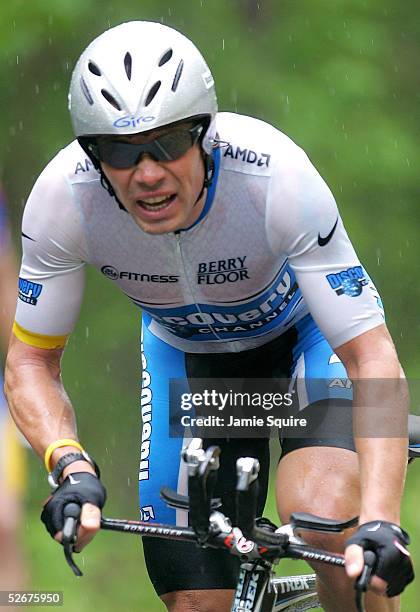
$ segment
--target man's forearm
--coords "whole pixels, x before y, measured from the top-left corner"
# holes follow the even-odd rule
[[[403,438],[359,438],[355,440],[359,458],[361,489],[360,523],[381,519],[400,524],[400,507],[403,490],[407,460],[407,441]]]
[[[76,438],[77,434],[74,412],[69,399],[62,385],[58,369],[54,363],[42,362],[27,360],[20,362],[10,355],[6,365],[5,390],[11,413],[17,425],[39,456],[43,458],[46,449],[51,442],[61,438]]]
[[[372,368],[359,368],[358,379],[355,384],[354,420],[355,441],[359,459],[361,486],[361,500],[360,519],[361,523],[378,519],[399,523],[400,515],[400,506],[406,472],[408,440],[407,436],[408,396],[406,381],[400,377],[400,369],[396,367],[390,372],[388,368],[377,366],[375,370],[376,378],[368,378]],[[391,373],[396,378],[390,378]]]

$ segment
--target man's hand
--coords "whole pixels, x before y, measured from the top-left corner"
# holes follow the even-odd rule
[[[378,593],[390,597],[398,596],[414,578],[414,573],[409,551],[405,548],[410,542],[409,535],[397,525],[386,521],[373,521],[361,525],[353,536],[348,540],[345,555],[347,573],[350,578],[357,579],[364,567],[363,550],[371,550],[375,553],[377,560],[374,570],[375,575],[372,579],[372,589]]]
[[[106,491],[99,479],[90,473],[86,472],[76,472],[69,475],[47,501],[41,515],[41,519],[52,537],[61,543],[61,538],[64,521],[63,510],[66,505],[73,502],[82,507],[80,522],[75,550],[78,552],[90,542],[100,527],[100,520],[101,512],[106,500]]]

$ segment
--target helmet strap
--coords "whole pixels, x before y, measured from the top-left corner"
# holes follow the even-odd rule
[[[204,174],[204,179],[202,187],[200,192],[194,204],[194,206],[199,202],[203,194],[205,189],[210,187],[214,178],[215,168],[213,156],[203,152]]]
[[[114,198],[118,204],[120,209],[126,211],[124,212],[128,212],[122,203],[117,196],[110,182],[104,173],[101,167],[97,168],[97,169],[100,174],[100,182],[102,187],[108,192],[110,196]]]

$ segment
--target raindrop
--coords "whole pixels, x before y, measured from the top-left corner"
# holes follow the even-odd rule
[[[223,37],[222,42],[222,49],[224,52],[225,48],[225,40]]]
[[[90,327],[86,326],[85,331],[85,337],[88,338],[89,338],[89,328]]]

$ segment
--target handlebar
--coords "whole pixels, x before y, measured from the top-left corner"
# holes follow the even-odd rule
[[[188,497],[180,495],[166,487],[161,492],[166,502],[173,507],[189,510],[191,527],[183,527],[139,521],[131,521],[106,518],[101,518],[101,529],[137,534],[143,537],[153,537],[194,542],[201,546],[226,550],[244,561],[252,561],[269,568],[281,558],[304,559],[344,567],[345,563],[343,554],[331,553],[309,546],[294,534],[294,528],[301,528],[317,531],[338,532],[357,524],[357,517],[344,523],[303,513],[292,514],[290,525],[277,529],[275,525],[264,519],[256,519],[258,495],[258,482],[259,464],[257,460],[249,457],[239,459],[237,463],[236,508],[236,519],[234,528],[229,518],[219,511],[221,501],[213,498],[219,465],[220,450],[216,445],[204,450],[200,439],[193,439],[189,447],[183,450],[182,456],[188,467]],[[77,577],[83,575],[72,559],[81,509],[77,504],[71,503],[64,508],[65,518],[62,541],[66,560]],[[376,563],[376,555],[370,551],[365,551],[365,568],[355,584],[357,611],[363,611],[362,598],[367,588]]]

